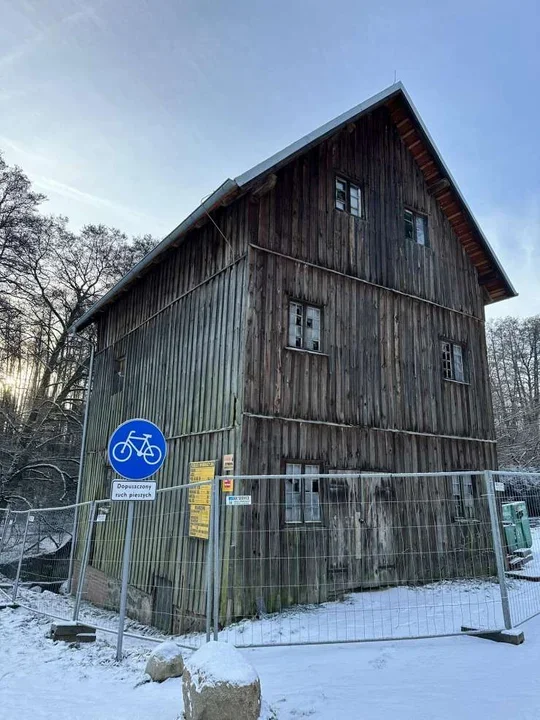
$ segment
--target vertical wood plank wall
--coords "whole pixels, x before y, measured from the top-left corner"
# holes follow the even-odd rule
[[[392,123],[388,110],[383,106],[276,171],[277,181],[255,196],[246,195],[213,215],[228,244],[210,223],[195,230],[100,317],[83,498],[107,497],[112,476],[106,467],[106,443],[115,426],[129,417],[146,416],[165,430],[170,454],[159,479],[167,487],[187,481],[189,462],[235,452],[237,472],[247,473],[283,473],[286,460],[320,463],[322,470],[418,472],[496,467],[496,452],[484,333],[484,295],[475,270]],[[234,491],[253,495],[253,506],[224,510],[223,548],[231,560],[223,562],[221,608],[223,621],[255,612],[261,605],[270,610],[292,603],[328,600],[340,589],[407,581],[407,573],[429,576],[428,564],[367,565],[365,559],[382,538],[372,534],[349,567],[347,578],[335,581],[349,548],[334,539],[348,534],[332,529],[332,507],[351,507],[341,521],[348,524],[358,511],[390,537],[390,528],[400,526],[394,511],[400,496],[405,504],[434,492],[424,481],[395,488],[374,481],[363,494],[343,480],[320,489],[326,508],[321,525],[297,528],[284,527],[282,482],[239,483]],[[188,519],[185,499],[168,492],[151,511],[139,510],[141,527],[130,583],[148,593],[157,579],[171,587],[180,629],[203,613],[205,541],[186,539]],[[303,300],[323,307],[322,353],[316,354],[287,348],[288,299]],[[119,521],[97,527],[92,564],[112,576],[118,577],[124,527],[121,508],[114,509]],[[466,345],[468,384],[442,380],[439,341],[442,336]],[[336,173],[361,186],[365,215],[358,219],[335,209],[334,193]],[[424,539],[440,550],[462,543],[481,545],[486,539],[470,528],[459,532],[448,522],[435,522],[435,532]],[[429,247],[422,247],[404,238],[403,207],[428,214]],[[113,395],[115,360],[125,357],[124,390]],[[452,488],[439,483],[440,519]],[[395,534],[393,553],[403,538]]]
[[[422,173],[401,140],[386,108],[380,108],[279,170],[274,188],[260,198],[256,238],[249,248],[249,296],[242,459],[244,473],[283,474],[286,460],[319,464],[323,472],[334,470],[409,472],[496,468],[496,451],[484,332],[484,295],[475,270],[435,199],[428,194]],[[242,511],[237,543],[245,549],[237,566],[232,616],[255,611],[262,602],[269,611],[293,602],[316,602],[331,598],[337,588],[331,565],[354,545],[364,561],[356,558],[342,587],[374,586],[431,576],[433,566],[400,555],[403,511],[416,495],[418,502],[417,524],[432,528],[420,542],[442,554],[463,543],[485,549],[490,544],[483,525],[457,528],[448,517],[452,484],[423,480],[405,483],[365,481],[370,490],[358,501],[358,488],[341,481],[321,483],[321,500],[326,506],[320,526],[286,526],[284,522],[284,487],[279,481],[248,482],[242,491],[253,495],[253,506]],[[323,307],[322,353],[315,354],[288,348],[288,303],[291,298]],[[466,345],[468,384],[442,380],[439,338],[449,338]],[[335,209],[335,175],[343,176],[362,188],[365,217],[358,219]],[[404,238],[404,206],[428,215],[429,248]],[[364,533],[360,544],[349,541],[360,516],[377,518],[378,535]],[[421,501],[439,497],[437,524],[421,513]],[[332,532],[332,517],[342,513],[346,531]],[[445,572],[460,573],[458,554]],[[395,535],[391,548],[382,541]],[[374,560],[374,548],[380,548],[380,558]],[[383,503],[389,491],[393,502]],[[370,569],[364,559],[372,557]]]
[[[164,466],[156,476],[160,488],[189,483],[189,462],[196,460],[217,459],[230,452],[240,458],[240,433],[242,396],[241,373],[246,274],[245,233],[246,204],[238,203],[221,211],[217,221],[229,241],[230,247],[211,225],[201,229],[173,252],[114,306],[100,322],[89,423],[83,499],[108,498],[112,476],[105,453],[109,436],[118,424],[132,417],[144,417],[156,423],[167,437],[168,453]],[[155,504],[138,504],[129,584],[151,595],[154,586],[171,587],[176,629],[200,625],[204,614],[206,541],[188,537],[189,510],[185,490],[160,494]],[[119,578],[125,523],[125,506],[115,503],[105,523],[96,525],[91,565],[112,578]],[[115,394],[115,360],[125,357],[123,389]]]

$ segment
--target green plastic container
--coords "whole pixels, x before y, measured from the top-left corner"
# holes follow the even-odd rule
[[[506,537],[507,545],[510,552],[524,548],[530,548],[532,545],[532,538],[529,519],[526,504],[522,501],[506,503],[502,504],[503,525]]]

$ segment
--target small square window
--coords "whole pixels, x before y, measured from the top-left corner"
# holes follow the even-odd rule
[[[289,304],[289,335],[288,342],[289,346],[317,352],[320,352],[321,346],[321,332],[322,324],[321,317],[322,313],[321,308],[314,306],[300,303],[292,300]]]
[[[362,217],[362,192],[360,187],[341,177],[337,177],[335,183],[335,207],[339,210],[347,212],[356,217]]]
[[[442,370],[444,379],[464,383],[466,382],[464,356],[464,347],[462,344],[445,340],[441,340],[441,358]]]
[[[420,245],[427,246],[428,244],[428,227],[427,216],[410,210],[406,208],[404,210],[404,228],[405,238],[413,241]]]

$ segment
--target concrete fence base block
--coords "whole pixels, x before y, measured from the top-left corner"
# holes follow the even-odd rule
[[[96,638],[96,628],[81,623],[65,621],[67,622],[56,622],[52,623],[49,633],[50,638],[55,641],[87,643],[95,642]]]
[[[473,637],[478,637],[482,639],[487,639],[493,641],[516,645],[522,644],[525,640],[523,631],[514,629],[491,632],[479,632],[474,628],[462,626],[461,630]]]
[[[5,601],[7,602],[1,601],[0,602],[0,610],[6,609],[9,608],[18,608],[19,606],[17,603],[13,602]]]

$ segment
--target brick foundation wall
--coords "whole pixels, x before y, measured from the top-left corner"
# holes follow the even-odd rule
[[[118,611],[120,602],[120,582],[116,579],[110,577],[103,572],[89,565],[86,569],[84,590],[82,598],[99,607],[111,610]],[[152,624],[152,613],[153,605],[151,596],[132,586],[128,586],[126,615],[131,618],[147,625]],[[80,562],[75,560],[73,571],[73,593],[77,591],[79,580]]]

